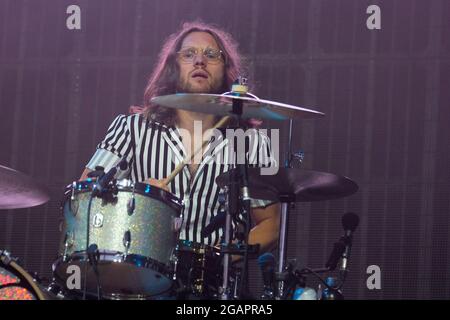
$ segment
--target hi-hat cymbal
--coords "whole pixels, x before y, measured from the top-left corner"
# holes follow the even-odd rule
[[[355,182],[346,177],[324,172],[292,168],[279,168],[278,173],[274,175],[260,175],[260,168],[247,168],[248,172],[249,190],[251,198],[256,199],[271,200],[269,201],[280,202],[280,196],[291,196],[293,202],[307,202],[329,200],[348,196],[354,193],[359,189]],[[228,185],[229,175],[225,172],[216,178],[217,184],[221,187]]]
[[[11,209],[26,208],[36,206],[45,203],[50,199],[46,191],[40,186],[30,177],[16,170],[0,165],[0,209]]]
[[[231,115],[232,111],[233,99],[241,100],[243,104],[243,118],[251,118],[275,120],[300,119],[325,116],[321,112],[305,108],[277,102],[255,98],[225,95],[211,94],[187,94],[181,93],[156,97],[152,99],[152,103],[171,108],[177,108],[202,113],[213,114],[221,116]]]

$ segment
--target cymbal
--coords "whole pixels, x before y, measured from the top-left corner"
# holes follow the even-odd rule
[[[11,209],[26,208],[36,206],[45,203],[50,199],[46,191],[40,186],[34,182],[32,178],[16,170],[0,165],[0,209]]]
[[[348,196],[356,192],[358,188],[357,184],[353,181],[346,177],[324,172],[292,168],[279,168],[278,173],[274,175],[260,175],[260,168],[248,168],[249,191],[251,198],[256,199],[271,200],[269,201],[280,202],[280,196],[284,196],[291,195],[293,198],[292,202],[309,202],[335,199]],[[219,186],[223,187],[228,184],[229,174],[226,172],[217,177],[216,181]]]
[[[243,111],[242,118],[251,118],[275,120],[299,119],[320,117],[324,116],[324,113],[310,109],[272,101],[249,97],[244,97],[227,95],[209,94],[195,94],[180,93],[176,94],[154,97],[151,101],[155,104],[171,108],[178,108],[190,111],[202,113],[213,114],[220,116],[230,115],[232,112],[233,99],[241,100],[243,104]]]

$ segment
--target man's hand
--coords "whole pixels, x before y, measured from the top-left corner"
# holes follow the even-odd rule
[[[166,185],[167,179],[159,179],[161,180],[150,178],[146,180],[143,182],[151,185],[154,186],[155,186],[166,191],[170,192],[167,183]]]

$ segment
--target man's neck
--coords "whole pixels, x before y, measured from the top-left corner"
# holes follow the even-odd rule
[[[178,127],[188,130],[190,132],[194,132],[194,121],[201,121],[202,129],[203,132],[213,127],[214,126],[216,117],[210,114],[199,113],[178,109],[177,110],[177,123]]]

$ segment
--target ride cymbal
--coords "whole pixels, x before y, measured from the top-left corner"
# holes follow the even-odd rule
[[[33,207],[45,203],[50,199],[46,191],[30,177],[16,170],[0,165],[0,209],[15,209]]]

